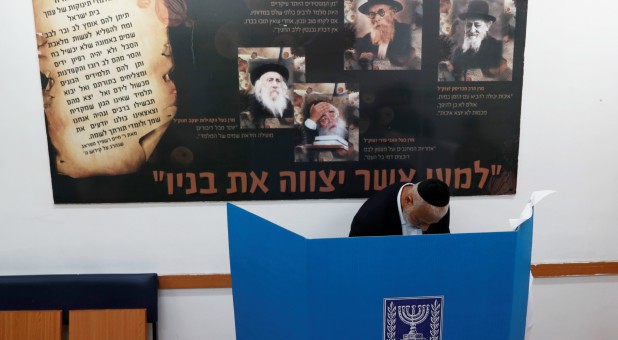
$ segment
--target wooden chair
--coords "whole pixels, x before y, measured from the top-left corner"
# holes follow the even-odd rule
[[[56,311],[0,311],[0,339],[5,340],[60,340],[62,333],[62,312],[58,310]]]
[[[147,340],[146,315],[146,309],[118,309],[112,310],[109,309],[105,310],[91,310],[69,311],[69,340]]]
[[[158,290],[158,279],[157,274],[88,274],[86,275],[41,275],[19,276],[0,276],[0,311],[49,310],[61,310],[63,323],[69,324],[69,311],[88,310],[123,309],[143,309],[146,316],[145,322],[152,323],[153,340],[157,340]],[[105,316],[106,320],[114,317]]]

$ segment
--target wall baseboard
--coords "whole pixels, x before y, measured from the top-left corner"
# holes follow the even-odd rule
[[[208,288],[231,288],[231,274],[190,274],[188,275],[159,275],[159,289],[185,289]]]
[[[582,262],[580,263],[569,263],[535,264],[531,265],[531,270],[534,277],[554,277],[577,276],[611,275],[618,275],[618,262]]]
[[[618,262],[583,262],[581,263],[563,263],[541,264],[533,264],[531,268],[532,274],[536,278],[579,276],[610,275],[618,275]],[[159,275],[159,289],[200,289],[223,288],[232,288],[230,274],[188,274],[186,275]]]

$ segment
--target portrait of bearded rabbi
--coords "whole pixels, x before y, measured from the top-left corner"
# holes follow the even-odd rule
[[[496,21],[496,17],[489,14],[489,6],[487,2],[474,0],[469,2],[467,11],[458,16],[462,21],[464,25],[464,37],[462,46],[456,49],[453,56],[452,64],[454,68],[453,74],[456,80],[468,81],[473,80],[493,80],[484,78],[492,78],[495,76],[489,69],[499,68],[502,57],[502,42],[489,35],[489,31],[492,24]]]
[[[412,56],[412,30],[409,24],[401,23],[395,19],[396,14],[403,10],[403,6],[400,2],[393,0],[370,0],[358,7],[358,11],[365,15],[370,20],[370,32],[357,40],[354,47],[360,64],[363,69],[368,69],[367,64],[377,60],[388,60],[392,66],[407,68]]]
[[[294,122],[294,109],[290,99],[288,83],[290,72],[283,62],[279,62],[271,60],[255,60],[250,65],[250,79],[253,86],[249,100],[249,109],[250,117],[240,117],[245,120],[245,127],[250,128],[288,128],[293,126]]]

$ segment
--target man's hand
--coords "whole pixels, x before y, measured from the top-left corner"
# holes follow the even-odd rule
[[[310,116],[309,118],[317,124],[323,116],[325,116],[330,111],[333,106],[330,104],[326,102],[321,102],[311,106],[310,112]]]

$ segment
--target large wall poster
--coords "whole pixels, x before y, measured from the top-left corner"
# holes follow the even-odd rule
[[[223,2],[192,0],[33,0],[55,203],[267,200],[365,197],[393,182],[440,178],[450,186],[453,195],[498,195],[515,193],[516,188],[527,0],[382,0],[294,1],[230,0]]]

